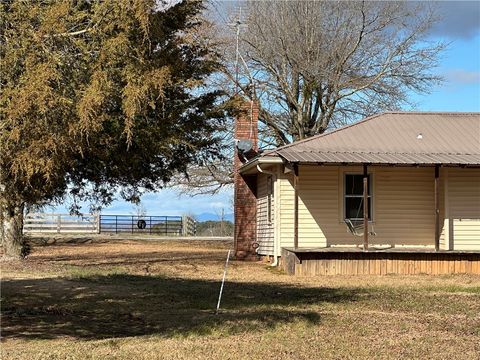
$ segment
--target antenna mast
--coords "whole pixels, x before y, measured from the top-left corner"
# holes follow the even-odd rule
[[[241,57],[239,49],[239,39],[241,30],[246,28],[247,26],[243,19],[243,15],[242,6],[238,6],[232,17],[233,21],[227,24],[229,26],[234,29],[235,29],[236,37],[235,61],[235,94],[238,94],[239,73],[239,69],[238,62]]]
[[[249,114],[250,120],[250,126],[249,139],[252,139],[253,133],[253,126],[258,126],[255,124],[253,124],[253,107],[255,92],[253,78],[251,74],[247,64],[242,56],[240,52],[239,45],[240,32],[247,27],[247,23],[243,19],[243,14],[242,7],[238,6],[232,17],[233,21],[227,24],[231,28],[235,29],[236,37],[235,62],[235,95],[237,95],[239,91],[239,59],[241,60],[247,72],[250,82],[249,86],[251,87],[251,94],[245,94],[251,98],[250,105],[250,110]]]

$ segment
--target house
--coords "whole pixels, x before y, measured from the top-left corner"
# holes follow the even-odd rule
[[[429,273],[480,273],[480,113],[446,113],[390,112],[372,116],[354,124],[253,156],[237,151],[235,162],[235,248],[237,257],[263,256],[275,263],[280,262],[288,273],[305,274],[376,274],[399,273],[406,274]],[[256,149],[256,109],[237,120],[236,139],[250,139],[254,153]]]

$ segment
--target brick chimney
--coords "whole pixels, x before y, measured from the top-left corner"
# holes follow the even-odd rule
[[[256,242],[256,213],[257,209],[256,188],[256,175],[250,176],[241,176],[238,171],[239,167],[243,165],[246,161],[257,154],[258,148],[258,107],[255,102],[247,101],[242,106],[241,114],[237,116],[235,123],[235,140],[251,140],[253,146],[251,151],[242,156],[235,145],[234,166],[234,238],[235,256],[239,259],[254,259],[256,254],[255,250],[252,245]]]

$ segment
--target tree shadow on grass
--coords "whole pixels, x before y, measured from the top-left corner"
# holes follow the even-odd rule
[[[35,255],[35,261],[40,262],[47,262],[50,264],[80,265],[85,268],[88,267],[108,266],[149,265],[157,263],[179,263],[181,264],[186,262],[191,263],[197,260],[201,260],[203,264],[210,262],[218,263],[218,254],[212,253],[208,253],[195,255],[190,253],[179,251],[176,252],[170,251],[168,253],[160,251],[155,251],[140,253],[133,253],[131,254],[125,253],[109,255],[108,260],[100,249],[98,255],[86,254],[57,255],[53,258],[49,255]]]
[[[301,321],[311,325],[323,320],[317,312],[303,309],[313,304],[354,302],[360,295],[357,289],[310,288],[289,286],[281,284],[227,282],[222,301],[222,310],[219,315],[214,314],[219,288],[219,282],[204,280],[118,274],[105,276],[95,275],[72,279],[58,278],[4,280],[2,286],[2,338],[47,339],[66,337],[82,339],[95,339],[149,335],[158,335],[166,337],[216,333],[227,334],[272,328],[285,323]]]
[[[27,234],[26,238],[28,242],[31,246],[61,246],[76,245],[93,244],[91,243],[99,244],[106,243],[111,240],[107,238],[102,238],[93,236],[81,235],[83,236],[65,235],[59,235],[57,236],[50,234],[46,236]]]

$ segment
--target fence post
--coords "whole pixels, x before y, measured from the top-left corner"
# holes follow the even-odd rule
[[[132,214],[131,225],[132,235],[134,232],[134,218]]]
[[[97,211],[96,218],[96,227],[97,227],[96,229],[98,234],[102,233],[101,232],[101,214],[98,212]]]
[[[149,219],[149,233],[152,234],[152,216],[150,216]]]
[[[60,233],[61,231],[61,215],[57,215],[57,233]]]
[[[118,228],[117,230],[118,226],[118,217],[119,216],[115,215],[115,231],[116,235],[118,232]]]
[[[169,235],[168,234],[168,216],[165,216],[165,236]]]

